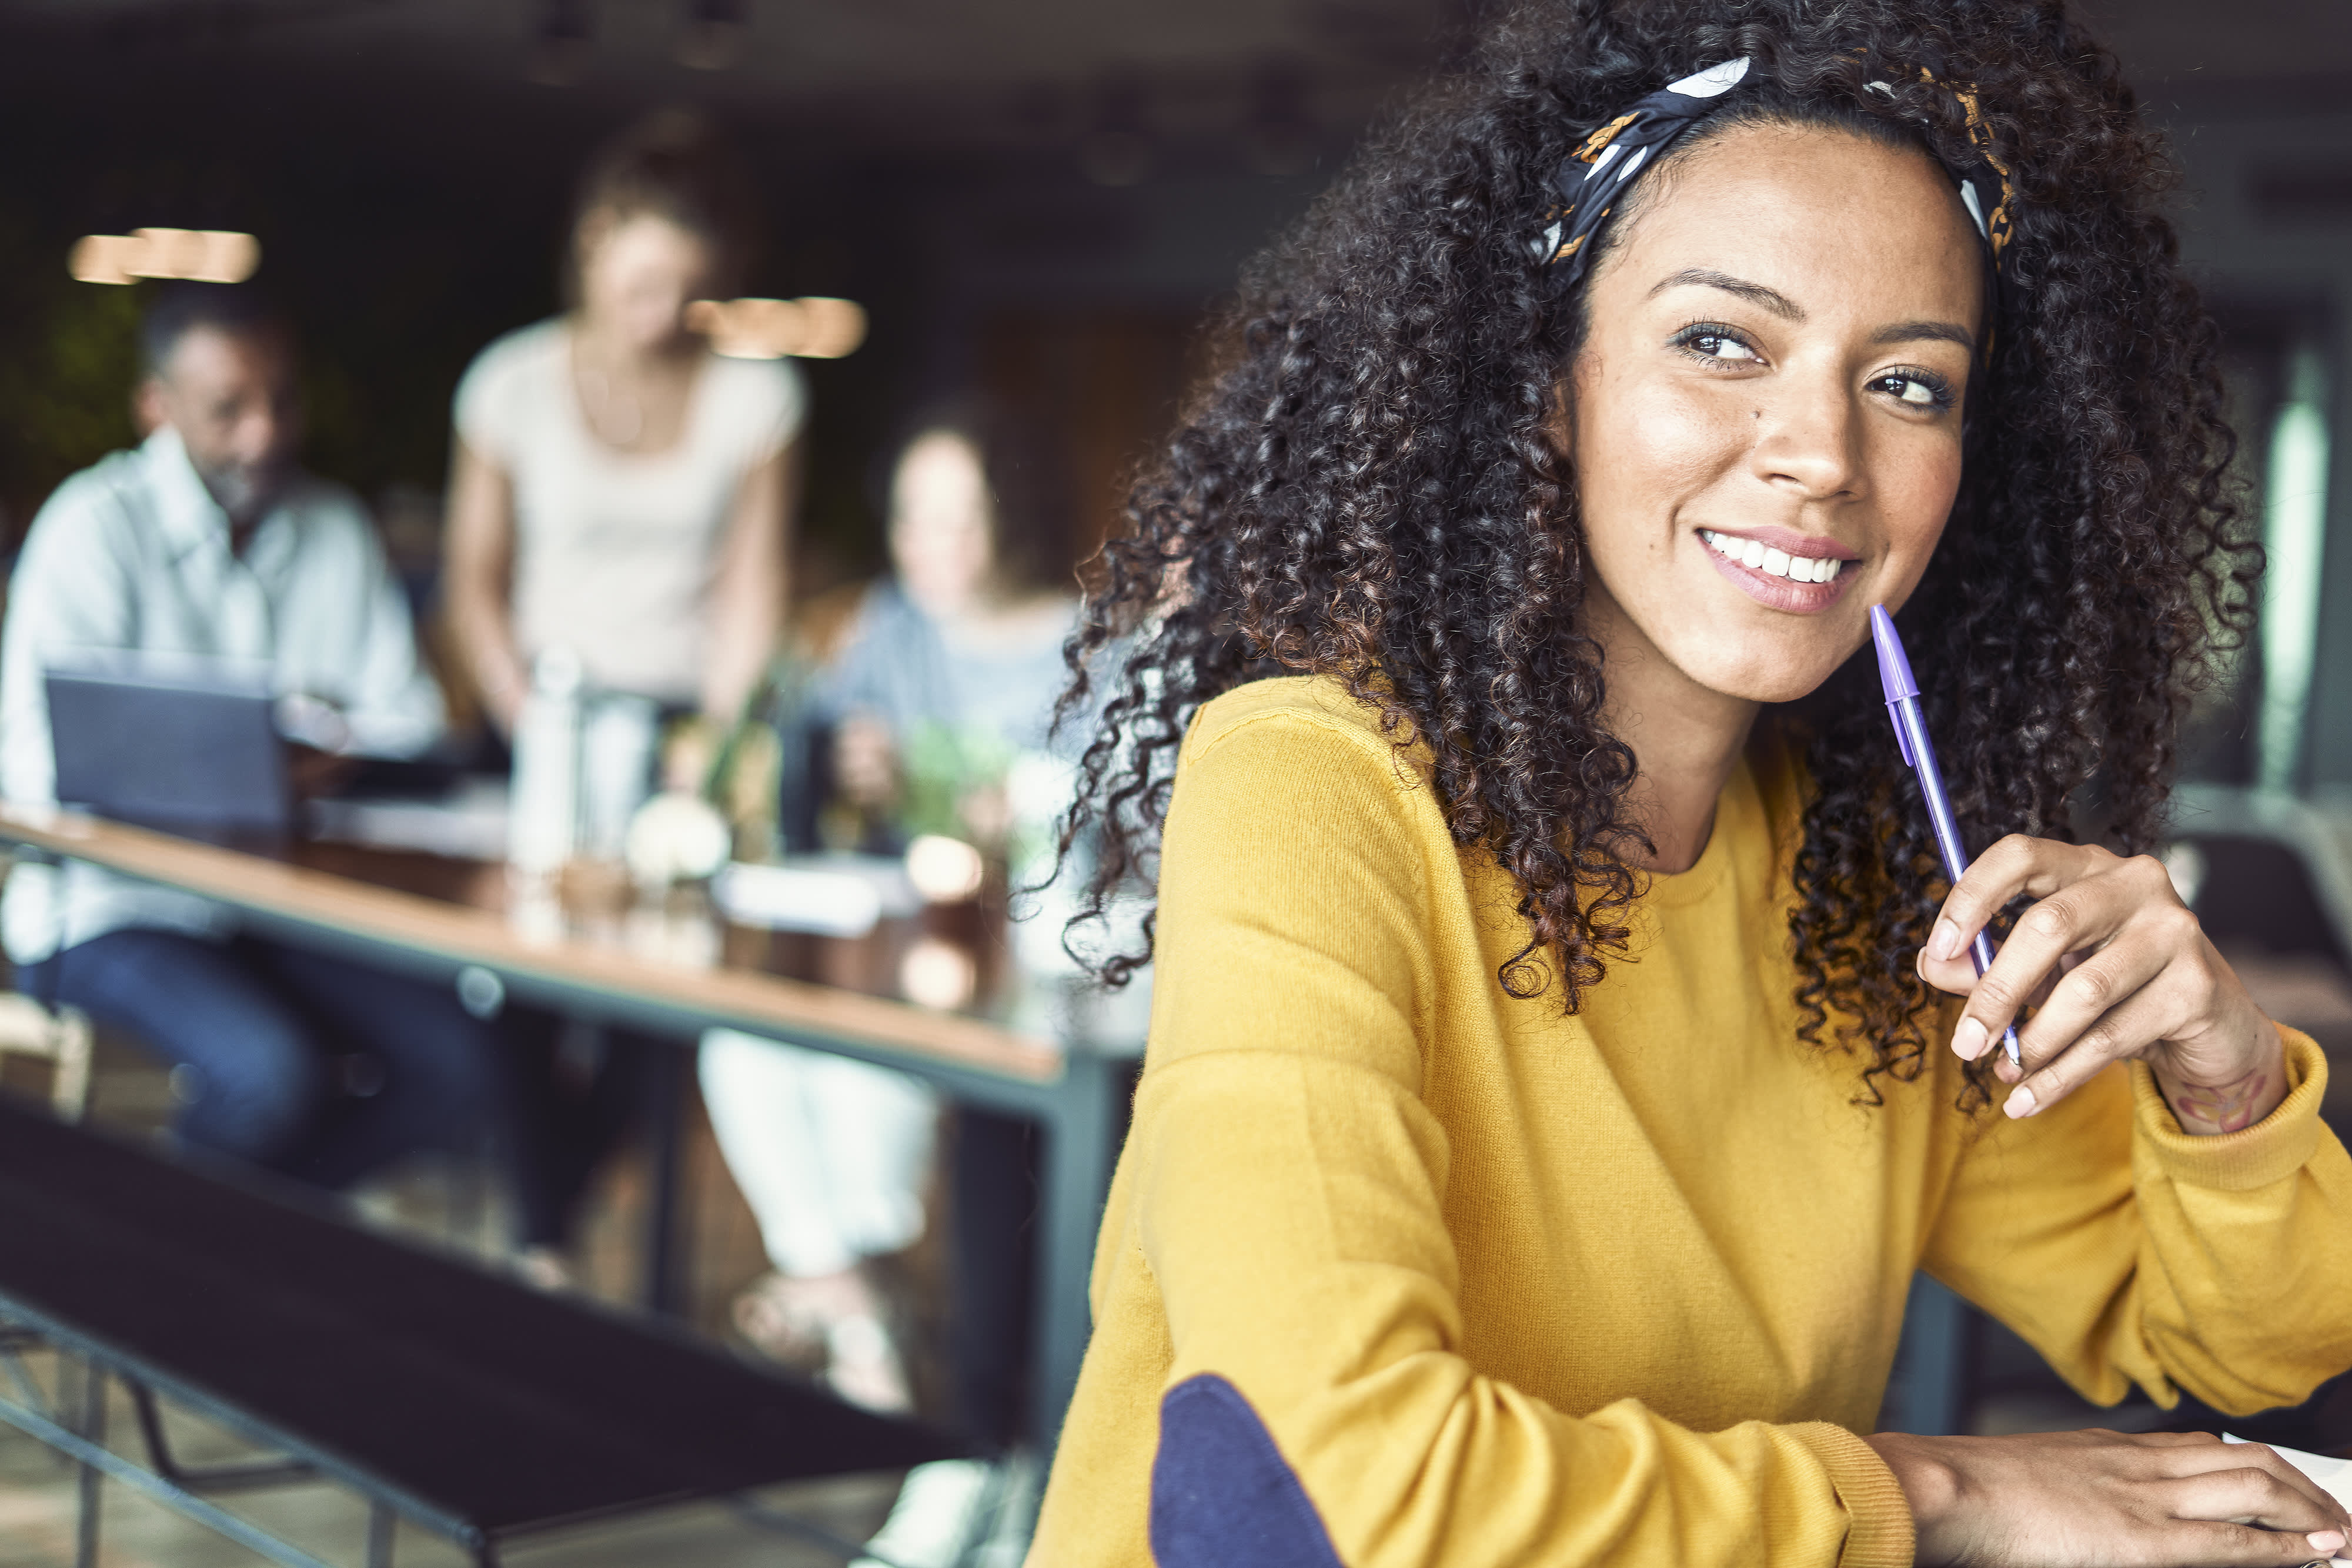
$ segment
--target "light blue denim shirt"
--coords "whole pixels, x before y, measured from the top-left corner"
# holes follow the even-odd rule
[[[12,805],[53,803],[55,769],[43,676],[47,668],[93,655],[153,653],[265,668],[279,693],[313,695],[341,709],[355,753],[410,757],[432,745],[445,723],[440,692],[418,659],[409,612],[362,505],[344,488],[302,476],[257,527],[241,555],[232,548],[229,520],[198,477],[177,434],[166,426],[134,451],[115,453],[62,484],[34,520],[15,570],[0,644],[0,790]],[[0,924],[10,956],[23,964],[113,929],[139,925],[218,935],[228,929],[226,913],[207,901],[71,863],[62,872],[21,865],[9,877]]]
[[[816,701],[830,715],[869,712],[902,739],[923,722],[992,735],[1017,751],[1045,749],[1055,705],[1068,678],[1062,645],[1076,622],[1075,602],[1066,621],[1038,621],[1034,634],[997,643],[959,643],[906,595],[894,579],[885,578],[867,588],[851,627],[815,689]]]

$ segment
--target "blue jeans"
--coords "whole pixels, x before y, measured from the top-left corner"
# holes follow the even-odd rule
[[[381,972],[346,960],[243,936],[221,943],[168,931],[131,928],[94,936],[25,970],[19,988],[44,1000],[79,1007],[99,1021],[129,1031],[175,1069],[174,1091],[193,1094],[175,1127],[185,1145],[235,1157],[323,1187],[341,1187],[401,1155],[429,1148],[472,1154],[506,1122],[499,1028],[466,1013],[451,988]]]

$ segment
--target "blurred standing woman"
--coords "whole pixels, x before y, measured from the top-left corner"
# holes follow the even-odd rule
[[[636,695],[731,726],[764,668],[782,628],[788,528],[806,394],[788,363],[720,358],[687,327],[689,305],[737,290],[755,232],[751,183],[707,125],[688,116],[661,115],[625,132],[590,162],[574,211],[567,314],[508,334],[482,351],[458,387],[446,549],[447,609],[462,657],[493,723],[511,735],[540,654],[567,651],[592,692]],[[564,1278],[556,1256],[575,1197],[627,1115],[633,1051],[611,1058],[584,1098],[556,1094],[550,1028],[534,1042],[517,1041],[518,1062],[541,1058],[518,1162],[525,1271],[549,1281]]]
[[[530,685],[530,661],[550,648],[568,648],[594,688],[644,695],[731,722],[764,667],[782,624],[789,509],[806,394],[788,363],[722,359],[687,328],[688,305],[737,289],[754,232],[751,183],[701,121],[668,114],[627,131],[591,162],[575,208],[567,314],[509,334],[483,350],[458,388],[448,538],[449,611],[465,661],[493,721],[509,733]]]

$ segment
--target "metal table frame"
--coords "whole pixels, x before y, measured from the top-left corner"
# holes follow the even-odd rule
[[[391,1568],[396,1518],[403,1513],[469,1551],[480,1565],[496,1563],[496,1543],[413,1500],[393,1500],[380,1480],[342,1472],[331,1455],[292,1455],[281,1459],[196,1468],[184,1465],[172,1454],[157,1406],[157,1390],[258,1447],[289,1448],[280,1435],[257,1430],[237,1412],[217,1406],[158,1369],[127,1364],[60,1324],[40,1321],[17,1303],[0,1301],[0,1365],[5,1365],[16,1397],[0,1397],[0,1420],[56,1448],[78,1465],[77,1568],[94,1568],[98,1561],[101,1480],[115,1479],[284,1568],[333,1567],[217,1505],[206,1495],[322,1480],[341,1481],[365,1496],[369,1508],[365,1561],[369,1568]],[[131,1394],[149,1462],[143,1466],[115,1452],[104,1443],[109,1379],[120,1377]],[[45,1397],[22,1359],[22,1350],[43,1342],[56,1347],[60,1358],[59,1390],[54,1398]],[[68,1393],[62,1378],[68,1356],[79,1364],[79,1386]]]
[[[1089,1329],[1088,1283],[1096,1234],[1108,1194],[1121,1124],[1115,1098],[1126,1089],[1129,1060],[1071,1046],[1036,1076],[997,1071],[822,1021],[632,990],[625,984],[566,973],[552,954],[537,963],[516,943],[495,954],[471,950],[456,931],[440,939],[387,922],[378,928],[331,921],[226,879],[160,875],[135,852],[150,841],[172,845],[178,858],[257,858],[64,812],[24,813],[0,810],[0,840],[52,859],[79,859],[123,875],[201,894],[235,909],[244,928],[281,941],[347,956],[389,970],[452,985],[468,969],[494,975],[507,997],[586,1021],[674,1041],[682,1053],[666,1061],[660,1103],[647,1108],[657,1133],[653,1207],[657,1230],[649,1262],[651,1304],[667,1307],[677,1262],[669,1218],[677,1200],[677,1129],[686,1056],[708,1028],[725,1027],[898,1070],[922,1079],[953,1100],[1032,1121],[1043,1129],[1030,1392],[1030,1436],[1041,1452],[1050,1453],[1075,1386]],[[431,905],[430,900],[350,883],[377,896]],[[877,1002],[919,1025],[925,1016],[913,1009]],[[436,904],[461,925],[466,911]]]

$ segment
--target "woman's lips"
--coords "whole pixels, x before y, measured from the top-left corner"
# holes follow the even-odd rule
[[[1808,614],[1820,612],[1837,601],[1859,572],[1860,563],[1851,559],[1839,561],[1836,574],[1826,581],[1802,581],[1745,564],[1744,560],[1732,559],[1701,535],[1695,540],[1716,570],[1757,601],[1769,608],[1790,613]],[[1727,543],[1744,545],[1747,539],[1721,536]]]

